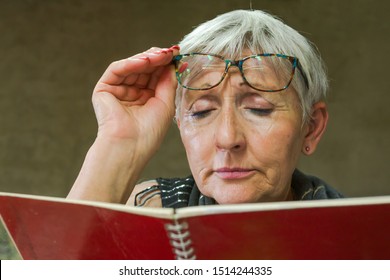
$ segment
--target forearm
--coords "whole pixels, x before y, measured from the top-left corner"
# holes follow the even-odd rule
[[[178,46],[167,49],[159,49],[155,48],[138,55],[111,63],[98,82],[93,92],[92,99],[99,128],[98,137],[88,152],[80,172],[68,196],[71,199],[77,199],[101,201],[117,203],[126,203],[136,183],[143,168],[159,147],[172,120],[174,112],[175,89],[177,84],[171,62],[173,56],[179,53]]]
[[[79,174],[68,196],[69,199],[76,199],[102,201],[116,203],[125,203],[131,193],[138,178],[146,163],[146,159],[141,159],[137,154],[134,144],[121,140],[112,140],[97,138],[88,152]]]

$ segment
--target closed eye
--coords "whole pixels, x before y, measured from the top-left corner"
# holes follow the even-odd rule
[[[273,108],[245,108],[247,109],[252,113],[259,116],[266,116],[270,115],[273,111]]]
[[[193,112],[191,113],[191,117],[192,117],[196,119],[201,119],[207,117],[211,112],[215,110],[216,109],[209,109],[207,110],[203,110],[195,112]]]

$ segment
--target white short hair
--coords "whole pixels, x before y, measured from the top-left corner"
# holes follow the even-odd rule
[[[317,102],[325,99],[328,88],[328,81],[324,64],[319,54],[317,49],[309,40],[274,16],[263,11],[255,10],[236,10],[218,16],[215,18],[200,25],[187,35],[183,39],[179,44],[181,49],[181,53],[200,52],[218,54],[230,59],[236,59],[241,58],[244,51],[249,49],[253,54],[264,53],[277,53],[297,57],[307,78],[308,88],[300,72],[296,71],[292,85],[297,92],[301,103],[303,119],[305,122],[309,118],[312,105]],[[177,92],[176,100],[177,114],[180,108],[182,89],[179,85]]]

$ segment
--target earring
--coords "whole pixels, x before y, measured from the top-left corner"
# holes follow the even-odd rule
[[[305,149],[306,152],[309,152],[310,151],[310,147],[308,146],[306,146]]]

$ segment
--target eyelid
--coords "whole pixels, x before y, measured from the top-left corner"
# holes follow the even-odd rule
[[[189,110],[192,110],[193,106],[199,102],[208,102],[207,105],[211,104],[215,104],[215,105],[219,103],[217,98],[215,95],[207,93],[206,94],[202,93],[199,97],[196,97],[191,100],[190,99],[189,106]]]
[[[261,94],[249,92],[243,96],[240,102],[245,106],[246,104],[250,104],[250,106],[254,105],[267,106],[274,106],[274,103],[267,98],[267,97],[262,94]]]
[[[218,110],[214,108],[211,108],[209,109],[195,111],[191,110],[187,110],[185,113],[185,117],[187,120],[198,121],[208,118],[211,115],[213,111]]]
[[[274,108],[263,108],[265,109],[259,108],[247,108],[247,110],[248,110],[253,114],[260,116],[267,116],[273,113],[274,112]]]

